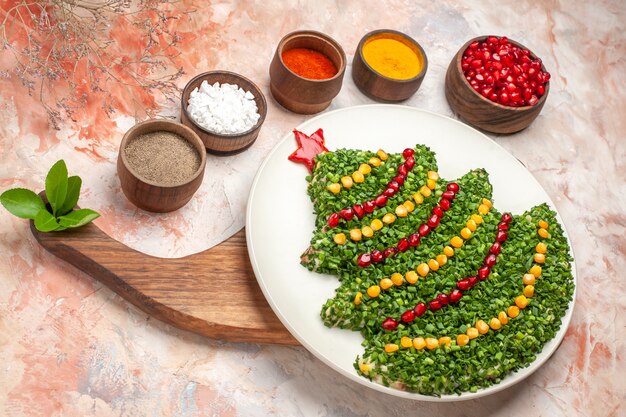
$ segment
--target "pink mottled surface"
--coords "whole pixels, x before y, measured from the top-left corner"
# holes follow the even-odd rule
[[[83,177],[86,191],[80,203],[104,213],[97,224],[117,239],[144,252],[164,256],[178,256],[203,250],[223,240],[243,226],[245,204],[251,181],[262,159],[283,135],[306,118],[280,109],[269,95],[268,66],[278,40],[289,31],[308,28],[327,32],[342,44],[350,61],[361,35],[376,28],[393,28],[409,33],[423,45],[429,57],[429,70],[421,89],[407,104],[451,115],[443,93],[444,73],[452,56],[465,40],[480,34],[504,34],[530,47],[543,59],[552,76],[551,92],[542,113],[530,128],[511,137],[492,137],[528,166],[555,201],[571,236],[577,258],[579,283],[577,305],[567,337],[552,359],[527,381],[494,396],[461,404],[416,403],[386,396],[343,379],[301,348],[224,343],[196,336],[152,320],[89,277],[49,255],[36,244],[25,222],[0,212],[0,416],[255,416],[270,415],[293,416],[466,415],[623,416],[626,399],[626,318],[626,238],[626,83],[626,5],[620,0],[591,3],[559,1],[503,1],[480,4],[468,1],[384,1],[298,2],[262,1],[234,3],[185,0],[162,6],[172,17],[166,24],[178,33],[177,46],[168,48],[166,36],[159,37],[151,53],[170,55],[170,70],[184,69],[177,83],[180,87],[196,73],[216,68],[237,71],[258,82],[269,100],[268,116],[257,143],[242,155],[226,158],[209,157],[204,185],[190,205],[174,214],[154,216],[134,209],[122,196],[114,169],[117,150],[123,131],[147,114],[177,115],[177,101],[111,82],[105,92],[82,91],[66,92],[87,97],[86,104],[54,131],[36,94],[30,97],[24,86],[7,72],[14,63],[12,55],[0,50],[0,191],[15,186],[41,188],[46,170],[56,159],[65,158],[72,172]],[[132,18],[111,22],[112,52],[131,56],[142,53],[141,28],[132,25]],[[347,74],[342,91],[330,109],[372,102],[359,92]],[[113,110],[109,118],[100,105],[108,96]],[[15,1],[1,4],[2,20]]]

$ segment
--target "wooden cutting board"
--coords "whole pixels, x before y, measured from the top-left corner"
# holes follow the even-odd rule
[[[159,258],[140,253],[111,238],[93,224],[56,233],[40,233],[31,221],[31,231],[39,243],[51,253],[90,275],[145,312],[160,320],[180,328],[213,338],[236,342],[247,342],[298,345],[297,341],[286,329],[272,311],[257,283],[248,256],[245,234],[243,229],[224,242],[206,251],[182,258],[172,259]]]

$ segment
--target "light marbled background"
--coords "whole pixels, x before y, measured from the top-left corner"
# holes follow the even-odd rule
[[[279,139],[306,118],[281,109],[270,99],[268,66],[278,40],[289,31],[306,28],[327,32],[342,44],[350,60],[361,35],[378,28],[392,28],[409,33],[423,45],[429,57],[429,70],[421,89],[407,104],[451,116],[443,91],[445,71],[451,57],[466,40],[480,34],[504,34],[529,46],[543,59],[552,76],[550,96],[539,118],[524,132],[508,137],[491,136],[527,166],[554,199],[569,231],[577,258],[579,283],[577,305],[567,337],[552,359],[529,379],[494,396],[459,404],[415,403],[374,392],[342,378],[302,348],[223,343],[193,335],[152,320],[93,279],[54,258],[39,247],[30,234],[26,222],[0,214],[0,416],[200,416],[219,415],[360,416],[432,414],[443,415],[575,415],[604,416],[623,415],[626,398],[625,360],[626,262],[626,136],[626,34],[626,5],[620,0],[591,3],[559,1],[437,2],[411,1],[259,2],[208,2],[185,0],[178,7],[197,10],[175,24],[184,35],[179,61],[186,74],[178,81],[181,86],[196,73],[216,68],[238,71],[259,83],[269,101],[268,117],[256,144],[242,155],[226,158],[209,157],[204,185],[191,204],[175,214],[154,216],[133,209],[120,192],[114,164],[121,135],[134,122],[137,114],[130,106],[113,114],[113,123],[88,109],[56,131],[48,127],[41,107],[14,78],[0,78],[0,190],[15,186],[41,188],[46,170],[58,158],[66,158],[72,172],[83,176],[87,192],[80,202],[106,214],[97,224],[117,239],[144,252],[164,256],[180,256],[209,248],[242,227],[248,190],[259,163]],[[343,88],[329,110],[371,102],[356,89],[347,70]],[[177,107],[161,107],[162,114],[177,114]]]

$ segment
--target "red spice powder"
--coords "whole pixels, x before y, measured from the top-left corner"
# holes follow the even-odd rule
[[[338,70],[332,61],[325,55],[317,51],[305,48],[295,48],[282,52],[282,60],[289,69],[298,75],[305,78],[318,80],[330,78],[337,74]]]

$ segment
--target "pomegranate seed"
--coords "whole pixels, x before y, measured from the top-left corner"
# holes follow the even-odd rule
[[[364,217],[365,213],[363,206],[359,204],[355,204],[352,208],[353,211],[357,218],[361,219]]]
[[[536,92],[537,94],[542,95],[545,93],[545,87],[543,85],[539,85],[538,87],[537,85]]]
[[[443,217],[443,213],[444,215],[442,208],[438,206],[434,206],[431,212],[433,215],[437,215],[439,217]]]
[[[501,221],[508,224],[509,223],[512,221],[512,215],[509,213],[504,213],[501,217]]]
[[[501,222],[500,224],[499,222],[497,229],[500,231],[505,231],[509,229],[509,227],[507,223]]]
[[[478,271],[478,279],[480,279],[482,281],[486,280],[490,272],[490,271],[489,267],[485,266],[482,266]]]
[[[470,66],[475,69],[481,68],[483,64],[481,60],[480,59],[476,59],[472,61],[471,60]]]
[[[397,190],[395,190],[392,188],[388,188],[384,190],[383,195],[387,197],[392,197],[396,194]]]
[[[464,61],[461,65],[462,71],[465,72],[469,69],[469,63],[465,62]]]
[[[532,106],[533,105],[537,104],[538,100],[537,96],[533,95],[532,95],[528,102],[528,104]]]
[[[442,303],[438,300],[436,299],[429,301],[429,309],[433,311],[436,311],[442,308],[443,307]]]
[[[489,268],[493,268],[493,267],[496,263],[496,255],[492,254],[488,254],[484,259],[484,266],[486,266]]]
[[[440,217],[434,214],[428,219],[427,224],[430,228],[434,228],[438,226],[440,222]]]
[[[399,325],[399,322],[394,319],[390,317],[388,317],[382,322],[382,327],[384,330],[391,331],[395,330]]]
[[[357,261],[357,263],[361,268],[368,267],[371,263],[371,257],[369,253],[364,253],[360,255]]]
[[[489,250],[490,253],[497,256],[500,253],[501,249],[501,243],[497,242],[496,242],[494,243],[493,243]]]
[[[427,307],[425,303],[421,302],[420,302],[418,303],[417,303],[413,310],[414,310],[416,317],[420,317],[421,316],[427,311]]]
[[[404,184],[406,177],[406,175],[397,175],[392,179],[401,186]]]
[[[449,200],[453,200],[455,197],[455,192],[451,191],[446,191],[442,193],[441,198]]]
[[[427,235],[430,231],[430,227],[429,226],[425,224],[421,224],[418,229],[418,232],[421,238]]]
[[[415,160],[413,157],[410,157],[406,158],[404,165],[406,165],[406,166],[408,170],[412,170],[415,165]]]
[[[509,101],[509,97],[507,93],[505,92],[501,92],[499,98],[500,100],[498,101],[502,104],[504,104],[508,102]]]
[[[475,49],[479,46],[479,42],[477,41],[475,41],[473,42],[469,45],[470,50],[471,49]]]
[[[475,77],[476,80],[480,82],[484,81],[485,77],[483,77],[483,75],[481,73],[477,73]]]
[[[401,164],[398,168],[397,172],[399,173],[397,174],[404,176],[405,178],[408,173],[408,166],[407,168],[406,164]]]
[[[514,102],[519,102],[521,98],[521,96],[519,92],[517,91],[515,91],[510,94],[510,99]]]
[[[416,247],[420,245],[421,241],[419,234],[415,233],[414,233],[409,236],[408,240],[411,247]]]
[[[508,238],[508,236],[506,232],[504,231],[498,231],[496,235],[496,241],[501,242],[503,242],[507,240]]]
[[[372,213],[375,209],[376,205],[374,201],[365,201],[367,202],[363,203],[363,208],[366,213]]]
[[[378,263],[382,262],[385,258],[383,254],[380,250],[373,250],[371,253],[371,261]]]
[[[450,210],[449,209],[451,205],[450,200],[445,199],[442,199],[441,201],[440,199],[439,206],[444,211]]]
[[[448,305],[450,301],[449,296],[446,294],[442,293],[437,296],[437,300],[441,302],[442,305]]]
[[[342,209],[339,213],[339,216],[347,221],[349,221],[354,217],[354,213],[352,209],[350,208],[344,208],[346,209]]]
[[[409,241],[405,238],[403,238],[399,240],[397,246],[398,251],[403,252],[405,252],[409,247]]]
[[[469,284],[470,284],[470,288],[476,285],[479,281],[478,277],[476,276],[472,276],[468,278]]]
[[[391,188],[395,190],[396,191],[398,191],[400,186],[396,181],[392,181],[387,184],[388,189],[389,188]]]
[[[416,316],[415,312],[412,310],[407,310],[402,314],[401,319],[402,321],[407,323],[411,322],[415,320]]]
[[[387,197],[383,195],[380,195],[374,200],[377,207],[384,207],[387,203]]]
[[[389,247],[384,250],[383,255],[385,259],[392,257],[396,254],[396,249],[393,247]]]
[[[327,222],[328,226],[332,228],[336,227],[338,224],[340,219],[339,214],[335,213],[334,213],[330,215]]]
[[[471,286],[468,278],[465,278],[458,281],[457,282],[457,288],[464,291],[467,290],[468,290],[472,287]]]
[[[449,298],[451,303],[458,303],[461,298],[462,298],[463,294],[459,289],[455,289],[450,293]]]
[[[410,148],[406,148],[403,152],[402,154],[405,159],[406,159],[414,155],[414,150]]]

